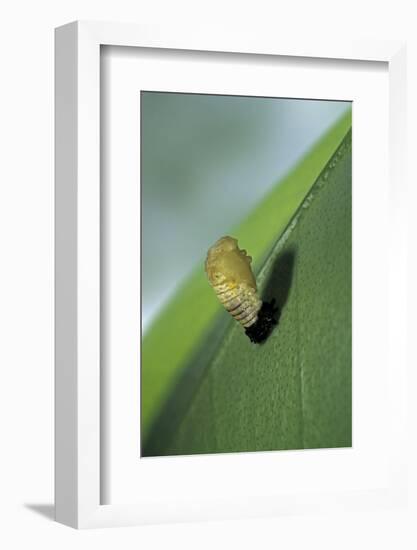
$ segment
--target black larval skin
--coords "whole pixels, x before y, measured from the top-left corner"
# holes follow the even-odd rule
[[[275,306],[275,298],[270,302],[263,302],[262,306],[258,313],[258,318],[256,322],[245,330],[246,334],[253,343],[261,343],[267,339],[273,328],[278,323],[279,313],[278,315],[279,308]]]

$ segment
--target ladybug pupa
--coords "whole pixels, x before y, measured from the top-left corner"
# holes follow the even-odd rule
[[[221,303],[234,319],[239,322],[252,342],[259,343],[265,340],[276,323],[275,315],[278,309],[274,307],[274,300],[270,303],[262,301],[259,297],[255,278],[251,268],[252,257],[248,256],[246,250],[239,249],[237,239],[225,235],[209,248],[205,264],[205,268],[209,282]]]

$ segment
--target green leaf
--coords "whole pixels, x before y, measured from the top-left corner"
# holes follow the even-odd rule
[[[228,321],[207,281],[203,266],[205,251],[202,251],[201,263],[179,289],[145,335],[142,342],[141,359],[141,410],[142,440],[149,435],[152,425],[166,408],[174,387],[185,373],[190,362],[200,362],[200,353],[207,355],[210,350],[201,346],[219,314],[221,327]],[[351,110],[337,122],[290,173],[271,190],[249,216],[240,226],[231,229],[230,234],[238,238],[240,245],[248,250],[254,261],[255,270],[259,269],[277,238],[284,230],[292,216],[343,139],[351,125]],[[216,336],[210,335],[211,342],[216,341]]]
[[[158,419],[143,451],[144,456],[309,448],[351,447],[351,136],[349,132],[270,253],[257,279],[259,289],[264,300],[275,299],[280,309],[279,323],[264,344],[256,345],[251,343],[238,323],[231,319],[220,323],[186,369]]]

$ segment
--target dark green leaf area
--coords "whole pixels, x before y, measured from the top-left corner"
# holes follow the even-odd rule
[[[351,136],[350,132],[327,165],[273,249],[257,278],[259,290],[264,300],[275,299],[280,313],[277,325],[263,344],[253,344],[236,322],[223,317],[192,362],[171,396],[169,405],[159,418],[143,451],[144,456],[162,455],[278,450],[291,449],[345,447],[351,446],[351,172]]]

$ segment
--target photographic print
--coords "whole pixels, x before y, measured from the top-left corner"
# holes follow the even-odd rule
[[[141,91],[140,99],[141,223],[141,419],[141,457],[350,447],[352,443],[352,249],[352,217],[351,103],[342,101]]]

